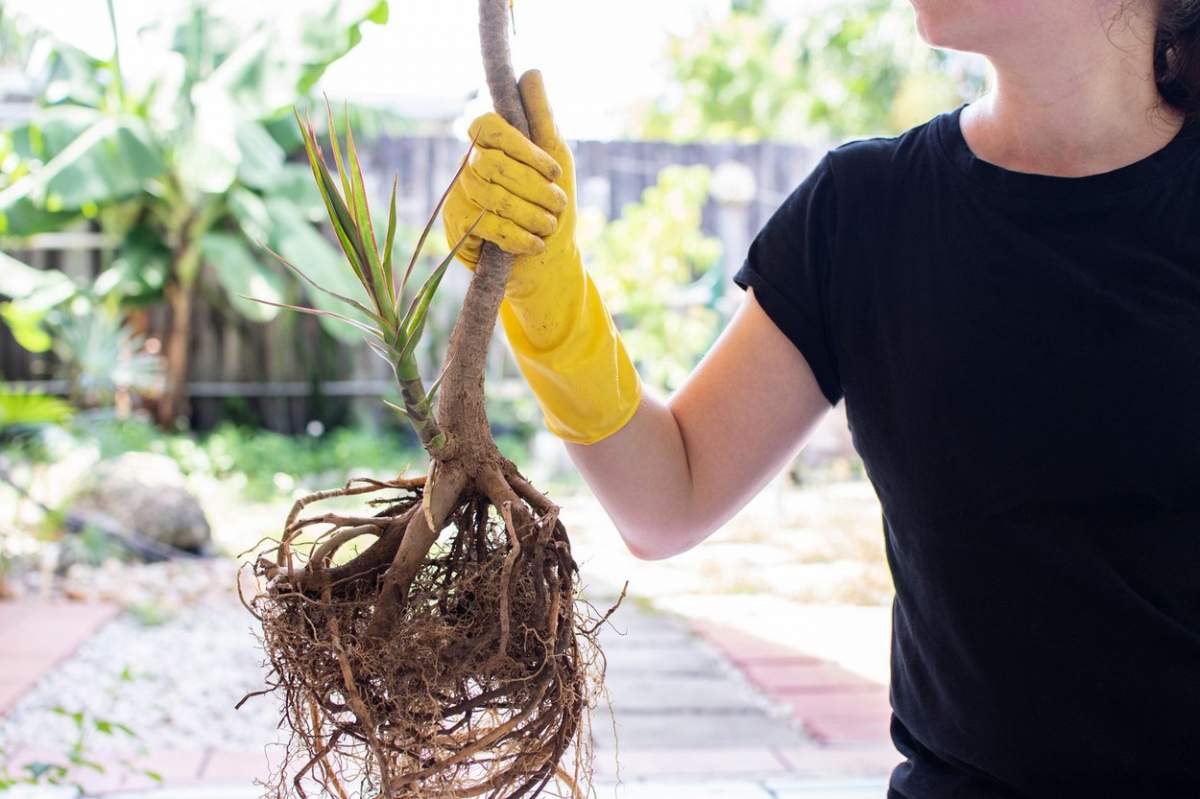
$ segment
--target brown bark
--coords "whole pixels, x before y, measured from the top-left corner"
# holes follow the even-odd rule
[[[172,427],[177,417],[187,411],[187,395],[186,384],[189,361],[190,332],[193,294],[192,287],[176,281],[168,286],[166,292],[171,312],[171,322],[164,351],[166,363],[164,388],[156,408],[156,416],[159,426],[165,429]]]
[[[460,314],[450,337],[446,374],[439,392],[437,419],[449,438],[447,457],[467,462],[477,467],[499,463],[485,412],[484,377],[486,360],[500,305],[513,264],[513,257],[490,243],[485,242]],[[506,0],[479,0],[481,50],[489,88],[496,111],[514,126],[528,135],[529,129],[511,64],[508,40],[509,9]]]

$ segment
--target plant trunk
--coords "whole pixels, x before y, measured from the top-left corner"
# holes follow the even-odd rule
[[[173,283],[166,291],[171,312],[171,322],[164,351],[166,364],[164,388],[157,406],[157,420],[160,427],[167,429],[173,427],[177,416],[187,412],[187,399],[186,384],[189,356],[190,323],[192,300],[191,288]]]
[[[499,458],[485,412],[484,376],[488,351],[505,288],[513,266],[513,257],[490,243],[485,243],[449,342],[446,371],[438,396],[437,419],[449,440],[442,460],[453,460],[475,467],[498,464]],[[511,64],[508,39],[509,3],[505,0],[479,0],[479,21],[481,48],[486,77],[495,109],[514,127],[529,136],[529,128]]]

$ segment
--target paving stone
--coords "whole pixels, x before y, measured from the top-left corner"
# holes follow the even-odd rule
[[[790,773],[796,777],[886,777],[903,758],[888,741],[867,745],[782,747],[776,748],[776,753],[788,767]]]
[[[82,604],[57,601],[18,600],[0,603],[0,663],[4,663],[4,670],[0,677],[0,716],[8,711],[17,700],[36,684],[37,680],[61,660],[69,655],[89,636],[118,613],[116,606],[105,604]]]
[[[823,662],[794,662],[775,661],[771,662],[748,662],[743,665],[743,669],[750,680],[771,694],[780,693],[799,692],[808,690],[855,689],[874,690],[881,689],[886,693],[886,687],[870,681],[833,663]]]
[[[205,782],[221,782],[253,784],[256,779],[267,779],[270,775],[271,769],[267,754],[263,749],[257,750],[215,750],[211,751],[202,768],[201,776]]]
[[[887,789],[887,780],[831,780],[796,782],[777,782],[768,780],[765,785],[774,799],[883,799]]]
[[[704,622],[692,622],[692,628],[736,663],[776,663],[788,665],[820,664],[821,660],[812,656],[773,642],[722,625]]]
[[[710,676],[728,674],[730,664],[717,653],[706,647],[685,644],[672,646],[668,645],[627,646],[619,649],[607,648],[605,652],[607,659],[606,673],[611,679],[616,673],[633,672],[640,674]]]
[[[712,714],[684,713],[680,714],[617,712],[617,728],[614,734],[611,715],[605,710],[598,710],[592,718],[592,736],[597,749],[611,750],[615,747],[622,752],[643,748],[711,748],[778,745],[800,747],[812,744],[799,727],[760,712]]]
[[[595,786],[598,799],[693,799],[771,799],[772,794],[759,783],[746,781],[711,780],[707,779],[702,781],[679,781],[661,780],[624,782],[620,784],[599,784]]]
[[[674,749],[642,748],[618,752],[616,758],[609,756],[597,756],[595,764],[597,778],[624,776],[640,779],[657,777],[719,778],[740,775],[751,777],[788,774],[787,766],[771,747],[757,747]]]
[[[827,716],[860,716],[877,718],[884,722],[890,721],[891,709],[886,688],[879,687],[874,690],[864,689],[841,690],[832,688],[827,690],[815,690],[799,693],[781,694],[780,698],[792,708],[797,717],[806,719]]]
[[[876,713],[860,714],[847,713],[839,715],[827,714],[804,719],[803,726],[806,732],[815,740],[824,745],[838,745],[886,741],[890,739],[889,726],[891,720]]]
[[[660,711],[674,711],[687,709],[703,711],[739,709],[750,710],[765,707],[762,698],[747,685],[733,677],[700,676],[644,677],[616,672],[607,682],[613,706],[618,714],[623,710],[650,709]]]

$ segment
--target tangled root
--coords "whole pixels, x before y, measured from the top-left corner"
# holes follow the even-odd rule
[[[270,672],[268,689],[282,699],[284,722],[292,733],[283,762],[268,788],[270,795],[307,797],[311,791],[339,797],[524,797],[552,790],[561,796],[582,796],[591,780],[589,712],[603,676],[603,657],[593,637],[605,618],[577,599],[578,571],[558,509],[512,469],[464,482],[446,518],[447,524],[400,595],[389,589],[388,574],[405,539],[425,518],[425,479],[353,480],[343,488],[320,492],[295,502],[279,543],[258,555],[252,566],[261,590],[247,605],[260,621]],[[330,512],[301,516],[312,504],[352,496],[368,496],[369,512],[360,515]],[[338,557],[352,542],[370,543],[352,558]]]

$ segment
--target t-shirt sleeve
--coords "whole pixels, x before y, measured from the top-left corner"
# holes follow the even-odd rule
[[[800,351],[811,368],[823,393],[832,405],[842,398],[842,386],[831,340],[830,319],[830,282],[833,266],[832,244],[835,219],[835,193],[828,153],[773,214],[754,239],[743,264],[732,279],[742,289],[753,286],[756,299],[769,317]]]

